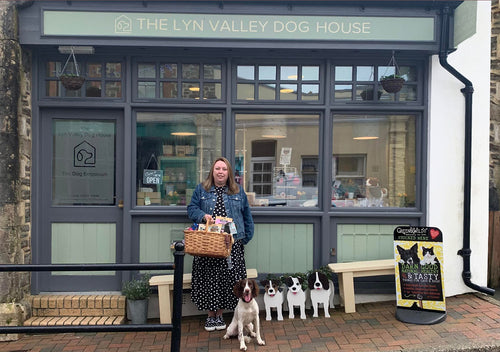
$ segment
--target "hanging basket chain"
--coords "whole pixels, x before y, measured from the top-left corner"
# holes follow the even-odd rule
[[[400,71],[395,58],[395,52],[393,49],[392,52],[391,58],[386,68],[385,69],[384,73],[382,76],[382,77],[386,76],[387,72],[387,71],[390,67],[394,67],[395,73],[394,71],[394,75],[399,76]]]
[[[73,47],[71,47],[71,53],[69,54],[64,66],[63,67],[61,71],[60,75],[63,75],[70,59],[72,58],[74,63],[76,74],[78,76],[80,76],[80,74],[78,66],[74,52]]]

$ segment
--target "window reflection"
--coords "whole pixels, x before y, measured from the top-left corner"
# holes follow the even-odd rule
[[[222,139],[221,134],[221,127],[222,115],[217,113],[175,113],[139,112],[137,116],[136,132],[137,136],[137,160],[136,171],[137,205],[144,206],[163,205],[161,206],[186,205],[189,201],[196,185],[208,175],[212,161],[221,154]]]
[[[415,140],[416,136],[415,115],[370,115],[366,116],[350,115],[335,115],[333,119],[332,200],[332,207],[414,207],[416,199],[415,184],[416,165],[415,160]]]
[[[318,174],[319,170],[317,162],[318,153],[319,115],[267,114],[236,114],[235,144],[235,173],[246,191],[252,206],[267,206],[316,207],[318,203]],[[311,168],[310,155],[316,160],[315,167]]]

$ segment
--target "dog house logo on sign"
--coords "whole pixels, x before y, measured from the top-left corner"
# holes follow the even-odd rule
[[[74,147],[73,154],[73,161],[74,167],[95,167],[96,163],[96,148],[91,144],[86,141],[81,142],[81,143]]]
[[[410,226],[408,227],[397,227],[394,231],[395,274],[397,301],[397,311],[396,315],[398,319],[407,322],[421,324],[430,324],[443,321],[446,316],[446,309],[443,285],[443,268],[444,264],[442,240],[443,234],[438,228]]]

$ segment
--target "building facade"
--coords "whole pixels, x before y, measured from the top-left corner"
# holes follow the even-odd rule
[[[431,2],[267,2],[78,1],[64,2],[36,1],[18,7],[20,51],[30,55],[32,119],[31,178],[31,251],[33,263],[115,263],[171,261],[170,242],[182,238],[182,230],[190,225],[185,207],[196,184],[206,177],[212,160],[222,154],[232,161],[237,179],[249,196],[256,225],[255,237],[246,248],[247,266],[256,268],[260,274],[305,272],[332,262],[394,258],[393,229],[400,225],[436,226],[444,233],[445,291],[448,296],[472,290],[461,281],[463,258],[456,253],[463,248],[463,236],[471,236],[471,271],[473,283],[486,285],[488,233],[487,222],[490,27],[490,2]],[[30,288],[33,293],[56,291],[118,291],[127,273],[51,273],[33,274]],[[468,110],[460,80],[444,68],[446,62],[473,84],[472,126],[467,125]],[[357,283],[366,292],[391,292],[393,279]],[[396,74],[405,80],[400,90],[383,85],[381,78]],[[465,217],[470,224],[470,234],[463,230]],[[467,149],[469,132],[473,147]]]

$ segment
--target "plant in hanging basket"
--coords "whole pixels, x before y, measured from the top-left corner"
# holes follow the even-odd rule
[[[85,81],[85,77],[73,74],[63,74],[59,76],[59,79],[65,88],[69,90],[76,90],[80,89]]]
[[[389,93],[395,93],[399,92],[402,88],[405,81],[405,79],[404,78],[400,76],[395,74],[391,74],[391,75],[381,77],[380,82],[385,91]]]

